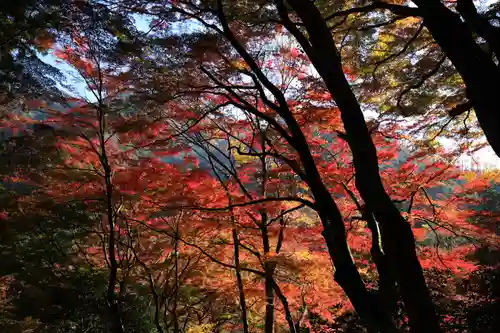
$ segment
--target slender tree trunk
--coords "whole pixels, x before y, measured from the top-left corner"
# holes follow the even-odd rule
[[[273,288],[277,296],[280,300],[283,306],[285,313],[285,317],[287,322],[289,326],[290,333],[298,333],[300,330],[300,320],[297,321],[297,323],[294,323],[291,311],[286,297],[282,292],[277,283],[273,279]]]
[[[273,278],[275,266],[273,262],[270,262],[266,257],[266,261],[264,263],[264,271],[265,275],[264,277],[265,289],[266,309],[264,329],[264,333],[274,333],[274,310],[275,306],[274,301],[274,290],[273,286],[274,282]],[[270,244],[268,235],[267,224],[267,213],[262,210],[261,215],[260,226],[264,252],[266,256],[270,254]]]
[[[180,333],[179,320],[177,310],[179,290],[179,230],[177,222],[176,225],[174,244],[174,255],[175,253],[174,262],[174,294],[172,312],[172,317],[174,328],[174,333]]]
[[[466,22],[469,22],[472,27],[478,29],[475,15],[471,12],[469,7],[462,4],[460,8],[466,21],[462,21],[458,14],[454,13],[438,0],[415,0],[414,3],[418,6],[425,26],[453,64],[461,76],[466,86],[467,96],[471,101],[480,125],[489,143],[499,158],[500,156],[500,105],[498,101],[498,93],[500,89],[500,70],[489,55],[478,46]],[[499,52],[500,40],[498,29],[486,26],[487,32],[482,34],[478,31],[479,35],[484,35],[483,38],[487,38],[495,52]],[[483,26],[489,23],[482,21]],[[493,30],[493,34],[487,34]],[[495,56],[500,57],[499,53]]]
[[[117,298],[116,295],[115,288],[117,281],[117,277],[118,265],[115,252],[116,247],[115,242],[114,221],[114,217],[112,203],[112,195],[110,194],[112,190],[112,186],[109,180],[111,176],[109,171],[105,171],[107,199],[106,197],[108,226],[109,230],[108,237],[108,254],[110,266],[110,271],[108,280],[107,295],[107,299],[110,316],[110,325],[112,333],[123,333],[124,331],[121,320],[121,316]],[[105,170],[109,170],[109,167],[105,167]]]
[[[270,253],[271,249],[268,231],[268,216],[266,210],[262,209],[260,212],[260,227],[264,253],[266,257],[264,264],[266,309],[264,329],[264,333],[273,333],[274,331],[275,316],[274,291],[273,287],[274,281],[273,279],[275,264],[269,261],[267,257]],[[266,161],[266,157],[263,154],[260,158],[262,176],[260,194],[263,199],[266,195],[266,187],[268,179],[268,173]],[[263,153],[266,149],[266,134],[258,124],[258,126],[260,133],[260,141]]]
[[[241,313],[241,320],[243,327],[243,332],[248,333],[249,331],[247,315],[247,310],[245,296],[244,287],[240,269],[239,248],[239,238],[236,230],[233,226],[232,234],[234,245],[234,259],[238,290],[239,294],[239,301]]]
[[[312,2],[297,0],[288,0],[288,2],[300,18],[308,33],[308,40],[301,34],[298,40],[323,79],[328,89],[334,98],[341,112],[341,116],[347,136],[347,140],[352,152],[356,175],[356,185],[369,210],[373,212],[376,219],[380,224],[384,250],[395,270],[397,282],[406,307],[413,332],[431,333],[440,331],[438,318],[435,312],[431,297],[425,281],[422,269],[416,253],[414,237],[410,225],[402,216],[383,187],[379,172],[377,154],[359,104],[346,79],[342,69],[341,59],[330,32],[318,9]]]
[[[266,262],[265,269],[266,269],[265,276],[265,287],[266,309],[264,331],[266,333],[274,333],[274,308],[275,306],[274,301],[273,276],[273,270]]]
[[[99,157],[104,171],[105,191],[106,213],[109,231],[108,232],[108,251],[107,255],[109,259],[109,276],[106,296],[108,305],[108,309],[110,317],[110,331],[113,333],[123,333],[124,330],[121,319],[121,315],[115,288],[118,281],[118,263],[116,259],[116,244],[115,223],[115,211],[113,205],[113,196],[112,171],[108,160],[105,143],[104,105],[101,105],[97,108],[99,124],[100,156]]]

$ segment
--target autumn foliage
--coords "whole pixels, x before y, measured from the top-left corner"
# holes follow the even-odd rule
[[[72,94],[56,101],[43,97],[25,99],[23,107],[1,114],[2,158],[9,161],[2,169],[0,225],[5,231],[3,250],[23,253],[26,268],[47,276],[49,286],[64,285],[89,289],[80,313],[51,316],[32,314],[0,317],[13,332],[24,332],[27,326],[42,333],[68,324],[68,331],[121,332],[342,332],[372,330],[371,324],[353,316],[359,309],[339,277],[342,266],[335,261],[338,249],[328,242],[328,228],[340,228],[335,241],[344,240],[363,287],[380,305],[385,301],[384,274],[379,257],[384,254],[384,234],[359,185],[360,169],[353,157],[353,138],[339,104],[314,67],[315,63],[286,22],[277,23],[273,16],[243,14],[259,4],[226,4],[227,17],[192,1],[168,1],[163,9],[154,1],[132,5],[127,1],[109,2],[108,6],[151,18],[150,35],[135,32],[135,39],[112,30],[98,35],[94,30],[71,30],[65,43],[54,43],[49,35],[37,35],[35,43],[50,52],[60,66],[69,66],[84,86],[86,98]],[[440,318],[440,326],[447,332],[466,332],[465,318],[459,309],[478,308],[497,301],[492,290],[483,291],[481,282],[499,267],[494,258],[498,250],[498,170],[470,171],[459,167],[459,160],[485,146],[477,126],[462,120],[471,130],[459,137],[438,128],[442,118],[418,111],[411,120],[396,113],[392,98],[406,89],[396,84],[403,72],[388,73],[382,62],[380,70],[388,86],[382,93],[369,76],[367,61],[381,61],[403,31],[416,31],[418,19],[398,20],[395,28],[382,27],[376,41],[380,49],[365,59],[357,58],[354,40],[345,38],[346,60],[340,67],[363,107],[386,110],[366,113],[366,128],[376,149],[380,177],[385,191],[413,232],[418,258]],[[42,289],[43,284],[16,272],[10,265],[0,275],[0,311],[8,313],[15,304],[15,290]],[[414,330],[399,293],[387,312],[396,331]],[[322,198],[330,198],[339,211],[340,226],[333,221]],[[358,14],[336,26],[366,24]],[[99,319],[73,324],[90,314]],[[449,89],[461,89],[448,75]],[[444,136],[454,144],[442,145],[439,140]],[[441,105],[455,105],[453,101],[440,100]],[[31,258],[40,251],[42,259]],[[443,77],[431,84],[443,84]]]

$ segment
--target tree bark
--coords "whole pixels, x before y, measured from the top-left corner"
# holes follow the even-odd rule
[[[318,210],[323,227],[322,234],[327,245],[328,251],[333,262],[335,269],[334,280],[342,287],[365,326],[369,332],[398,332],[389,313],[380,307],[377,299],[374,294],[368,291],[351,255],[347,242],[346,233],[341,214],[326,187],[320,182],[310,184],[310,186],[318,205]]]
[[[175,273],[174,282],[174,293],[172,311],[171,310],[172,315],[172,319],[174,327],[174,333],[181,333],[180,328],[178,315],[177,311],[179,292],[179,231],[178,224],[177,222],[175,227],[174,250],[174,255],[175,253],[174,262],[174,275]]]
[[[275,266],[274,263],[267,261],[267,257],[264,263],[264,269],[265,277],[264,275],[266,307],[264,330],[265,333],[274,333],[274,290],[273,286],[274,282],[273,278]],[[270,244],[268,235],[267,222],[267,214],[265,211],[261,211],[261,217],[260,226],[262,239],[263,243],[263,247],[265,255],[270,255]],[[264,175],[265,173],[265,165],[264,167]],[[263,184],[266,183],[264,179]]]
[[[460,14],[470,29],[483,38],[484,38],[489,45],[490,50],[496,55],[497,59],[500,57],[500,28],[495,26],[491,25],[487,19],[479,14],[472,0],[458,0],[457,2],[456,9]]]
[[[372,235],[372,245],[370,251],[371,256],[376,266],[377,271],[379,275],[378,281],[379,297],[381,304],[390,314],[394,315],[397,309],[398,295],[396,285],[395,274],[388,257],[383,250],[381,235],[379,226],[372,213],[365,208],[363,214]]]
[[[361,215],[361,220],[366,221],[372,237],[372,245],[370,251],[371,256],[376,266],[377,271],[379,275],[378,281],[379,293],[379,300],[381,304],[386,310],[390,314],[394,315],[397,308],[398,295],[396,285],[395,275],[387,256],[383,251],[382,240],[379,225],[372,213],[366,206],[361,205],[353,192],[344,184],[344,189],[352,199]]]
[[[241,320],[243,327],[243,332],[248,333],[249,331],[247,315],[247,309],[243,281],[241,274],[239,252],[239,240],[238,233],[233,223],[232,235],[234,244],[234,259],[238,290],[239,294],[239,302],[241,314]]]
[[[415,0],[414,2],[418,7],[425,26],[457,70],[461,76],[466,86],[467,97],[471,100],[480,125],[489,143],[499,158],[500,156],[500,105],[498,101],[498,93],[500,89],[500,70],[491,57],[481,49],[475,41],[467,23],[488,41],[495,52],[499,51],[500,45],[499,37],[491,32],[497,30],[486,26],[487,22],[482,21],[470,11],[470,7],[466,6],[467,1],[461,1],[459,8],[466,22],[463,22],[458,15],[450,10],[438,0]]]
[[[421,266],[416,253],[414,237],[410,225],[402,216],[385,190],[380,177],[376,149],[369,132],[359,104],[342,70],[341,59],[330,32],[320,12],[312,2],[297,0],[288,0],[289,4],[300,18],[308,34],[308,38],[301,34],[291,31],[297,38],[325,83],[340,110],[342,119],[347,136],[347,140],[353,155],[356,177],[356,186],[367,206],[380,224],[384,250],[394,270],[401,294],[406,307],[411,327],[413,332],[424,333],[440,332],[439,323],[423,274]]]

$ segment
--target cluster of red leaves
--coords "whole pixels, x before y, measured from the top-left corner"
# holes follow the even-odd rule
[[[193,147],[182,140],[183,135],[203,133],[219,140],[230,136],[243,151],[262,152],[270,147],[264,145],[252,118],[236,119],[228,115],[226,124],[215,124],[181,101],[169,102],[152,111],[139,109],[127,114],[105,109],[101,101],[95,104],[73,99],[71,107],[63,111],[53,109],[40,102],[33,102],[29,106],[43,109],[44,119],[38,122],[54,126],[57,138],[55,147],[64,155],[62,164],[46,169],[37,181],[16,174],[10,181],[27,182],[37,185],[37,192],[25,202],[34,206],[48,198],[59,202],[78,201],[86,203],[90,211],[98,211],[103,215],[102,231],[107,232],[107,216],[98,202],[110,195],[116,208],[115,219],[122,221],[115,226],[118,237],[125,237],[132,229],[141,231],[136,254],[147,267],[162,263],[175,254],[172,242],[173,235],[180,230],[178,251],[189,257],[201,253],[203,258],[197,265],[198,274],[188,276],[183,283],[214,290],[236,300],[238,296],[234,280],[232,231],[237,229],[241,247],[240,261],[245,270],[245,294],[254,301],[248,310],[257,316],[262,316],[266,301],[263,296],[263,281],[249,271],[262,271],[263,264],[269,262],[276,264],[275,278],[294,313],[298,313],[305,302],[310,310],[330,321],[351,308],[341,289],[333,282],[331,264],[321,237],[321,228],[314,211],[302,209],[286,215],[280,223],[280,213],[297,206],[298,202],[268,201],[250,205],[247,201],[264,200],[269,196],[312,199],[307,185],[298,179],[290,166],[268,158],[265,163],[267,178],[264,183],[262,159],[230,149],[230,156],[236,160],[233,171],[228,180],[222,181],[215,176],[213,170],[200,167],[200,157],[193,153]],[[453,164],[458,152],[436,151],[432,158],[423,150],[405,152],[400,140],[388,138],[400,129],[394,125],[379,128],[372,136],[376,145],[384,184],[393,199],[406,203],[405,213],[418,241],[425,241],[429,235],[462,235],[493,244],[496,240],[482,227],[470,222],[477,213],[468,206],[478,203],[472,193],[487,189],[492,183],[491,175],[466,175]],[[331,103],[331,96],[322,89],[304,82],[301,96],[288,100],[288,105],[306,135],[320,173],[336,200],[345,218],[349,243],[364,275],[371,276],[374,267],[367,259],[371,244],[371,238],[365,222],[354,218],[360,215],[358,205],[363,203],[354,184],[355,175],[348,146],[340,134],[343,130],[338,111]],[[125,87],[132,86],[121,76],[100,69],[81,53],[85,51],[85,41],[77,41],[80,51],[69,47],[56,53],[58,57],[70,63],[88,79],[99,77],[106,90],[106,103],[121,98]],[[456,274],[468,274],[477,268],[467,257],[475,248],[465,244],[448,251],[422,246],[420,256],[423,267],[448,270]],[[304,77],[307,58],[293,47],[271,56],[266,65],[268,71],[281,71],[282,76]],[[296,158],[294,150],[278,137],[272,137],[272,153],[292,160]],[[21,129],[36,122],[30,117],[12,116],[2,119],[2,126]],[[96,244],[88,244],[86,255],[104,268],[106,256]],[[427,192],[442,185],[452,188],[453,195],[432,198]],[[229,101],[228,97],[214,94],[199,102],[218,105]],[[271,245],[271,251],[264,251],[261,224],[270,222],[265,231]],[[267,115],[273,112],[259,100],[258,109]],[[106,173],[109,166],[112,191],[106,186]],[[147,284],[147,278],[138,272],[134,280]],[[245,64],[234,63],[236,70],[245,70]],[[280,323],[286,322],[282,312],[278,311]],[[89,83],[89,89],[101,89],[95,84]],[[0,219],[8,219],[8,214],[1,212]],[[403,152],[410,156],[398,161]],[[456,183],[465,176],[467,182]],[[285,238],[279,249],[280,236]],[[340,310],[330,310],[336,304]]]

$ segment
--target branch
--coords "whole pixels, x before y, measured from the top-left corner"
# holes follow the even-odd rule
[[[415,83],[410,85],[403,90],[399,96],[397,100],[397,107],[401,109],[401,102],[403,97],[412,90],[420,88],[425,82],[428,79],[437,73],[441,67],[441,66],[447,58],[446,56],[442,56],[439,60],[434,68],[430,71],[422,76],[420,80]]]
[[[472,0],[457,0],[456,10],[458,11],[465,21],[471,28],[473,31],[486,40],[490,47],[498,58],[500,57],[500,28],[494,26],[489,23],[487,19],[481,16],[478,12]]]
[[[287,107],[286,99],[282,92],[272,83],[262,71],[252,57],[247,51],[239,42],[236,37],[232,32],[230,28],[227,20],[223,10],[222,0],[217,0],[217,15],[222,26],[224,34],[229,41],[233,47],[248,65],[265,87],[271,92],[278,102],[281,107],[283,108]]]
[[[285,202],[287,201],[298,202],[313,209],[316,209],[316,204],[306,199],[298,197],[267,197],[262,199],[258,199],[242,203],[229,205],[224,207],[219,207],[213,208],[197,206],[179,206],[163,207],[164,210],[180,210],[189,209],[203,211],[227,211],[237,207],[244,207],[263,203],[268,202]]]
[[[287,9],[282,0],[276,0],[275,3],[279,14],[283,21],[282,23],[285,27],[295,38],[299,43],[305,52],[308,53],[311,51],[311,44],[301,31],[297,28],[297,24],[291,21],[289,17],[289,13]]]
[[[408,50],[409,46],[415,41],[423,29],[424,25],[421,23],[415,33],[408,41],[401,50],[388,56],[385,58],[376,62],[375,67],[372,73],[372,76],[375,80],[375,76],[376,72],[380,65],[381,65],[385,62],[397,57],[401,55]]]
[[[233,90],[233,87],[225,84],[219,80],[209,71],[203,67],[201,67],[202,72],[206,74],[211,80],[225,90],[241,103],[230,101],[231,104],[256,116],[265,120],[277,130],[288,142],[293,143],[293,139],[283,127],[273,118],[261,112],[250,104]],[[258,89],[258,85],[254,88]]]
[[[299,328],[295,324],[292,317],[290,308],[286,297],[282,292],[278,285],[274,279],[271,279],[272,286],[276,294],[280,300],[282,304],[285,311],[285,316],[291,333],[295,333],[298,332]]]
[[[448,111],[448,115],[451,117],[455,117],[460,115],[470,110],[474,107],[473,102],[470,100],[467,101],[461,104],[457,105]]]
[[[281,219],[280,220],[284,218],[284,216],[294,211],[302,209],[302,208],[306,205],[302,204],[300,205],[299,205],[284,211],[277,216],[272,219],[269,220],[267,224],[268,226],[279,219]]]
[[[360,13],[366,13],[377,10],[390,10],[393,14],[404,17],[417,17],[421,16],[419,9],[400,5],[386,3],[382,1],[376,1],[369,5],[361,7],[356,7],[349,9],[333,13],[325,18],[325,20],[329,20],[333,18],[343,16],[347,16],[351,14]]]
[[[301,169],[299,163],[295,160],[290,159],[283,156],[281,154],[275,153],[268,151],[260,153],[256,152],[244,152],[238,147],[231,147],[232,149],[236,149],[239,155],[246,156],[258,157],[263,158],[261,157],[271,156],[276,158],[277,159],[281,160],[287,164],[297,175],[303,179],[307,178],[307,176]]]
[[[439,131],[430,139],[429,138],[429,142],[431,142],[436,139],[436,138],[442,134],[445,129],[455,118],[455,116],[451,116],[446,123],[442,125]]]
[[[209,259],[222,266],[231,269],[236,269],[236,267],[230,264],[228,264],[219,260],[208,253],[203,248],[196,244],[187,241],[180,237],[177,237],[178,240],[187,245],[195,248],[200,251],[203,255],[207,256]],[[155,228],[140,220],[132,219],[133,220],[153,231],[163,234],[167,235],[169,237],[174,238],[176,235],[172,235],[165,230]],[[240,267],[242,271],[243,270],[257,275],[262,277],[265,275],[264,273],[250,268]]]

